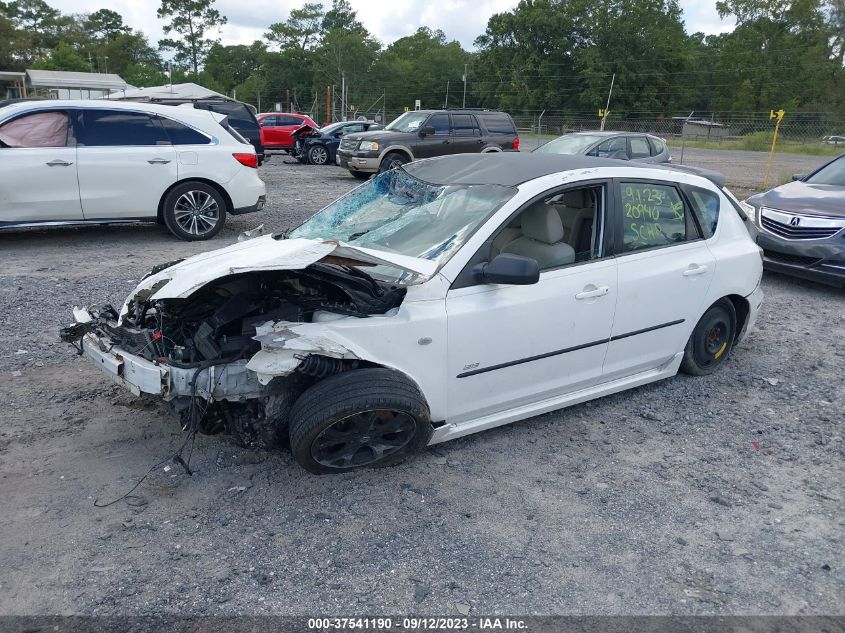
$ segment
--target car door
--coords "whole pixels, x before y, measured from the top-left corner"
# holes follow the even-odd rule
[[[78,111],[78,176],[83,212],[86,219],[154,218],[157,214],[159,203],[165,191],[176,182],[178,175],[177,155],[162,126],[149,114],[139,111],[103,108],[85,108]]]
[[[481,135],[479,126],[474,115],[470,114],[451,114],[451,127],[450,154],[469,153],[475,153],[480,152],[484,144]]]
[[[427,158],[446,155],[451,152],[450,144],[451,140],[451,131],[449,114],[445,113],[437,113],[430,116],[426,121],[419,129],[433,128],[433,134],[422,136],[418,135],[413,150],[414,158]]]
[[[715,273],[716,261],[706,244],[688,203],[675,183],[632,179],[614,182],[614,191],[618,201],[614,227],[619,273],[617,310],[604,369],[605,380],[611,380],[656,368],[667,363],[684,348],[686,341],[705,308],[703,302]]]
[[[628,154],[629,160],[649,163],[654,161],[652,157],[652,150],[650,145],[646,136],[642,135],[631,135],[627,137],[628,147]]]
[[[476,281],[462,282],[460,277],[447,294],[446,303],[448,330],[448,422],[457,423],[528,405],[597,384],[601,379],[602,367],[613,322],[617,292],[617,265],[614,258],[605,255],[603,232],[607,183],[595,183],[592,189],[596,192],[593,238],[586,256],[579,261],[560,260],[566,264],[541,266],[539,283],[524,286],[484,284]],[[474,261],[485,261],[500,253],[518,254],[517,242],[526,236],[514,224],[526,228],[525,219],[541,205],[551,208],[553,214],[563,212],[545,201],[560,194],[560,190],[553,190],[523,207],[519,216],[505,222],[493,233]],[[563,240],[574,240],[577,236],[565,236]]]
[[[77,221],[83,219],[77,176],[76,144],[68,111],[50,109],[22,115],[0,124],[0,180],[0,224],[54,221]]]

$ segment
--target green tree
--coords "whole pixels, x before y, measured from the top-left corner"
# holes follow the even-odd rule
[[[33,63],[33,67],[37,69],[65,71],[72,71],[85,72],[90,70],[88,62],[84,59],[69,45],[63,42],[59,44],[46,56],[39,58]]]
[[[266,47],[261,41],[256,41],[251,45],[222,46],[218,42],[212,46],[206,59],[204,69],[204,74],[213,80],[220,91],[228,93],[233,89],[244,83],[250,77],[259,73],[266,54]]]
[[[192,69],[195,78],[198,74],[199,70],[215,40],[206,37],[209,31],[222,27],[228,19],[213,7],[214,0],[161,0],[161,5],[157,12],[158,18],[170,20],[163,28],[165,34],[175,33],[179,35],[180,39],[169,38],[160,40],[159,45],[162,49],[175,51],[174,60],[180,64],[186,64]]]
[[[122,35],[131,33],[132,29],[124,24],[122,16],[117,12],[107,9],[101,9],[83,17],[82,22],[82,27],[93,39],[102,40],[112,40]]]
[[[282,50],[296,49],[305,51],[318,45],[324,19],[324,11],[321,3],[306,3],[303,7],[291,10],[288,20],[284,22],[274,23],[270,25],[265,37],[270,43],[277,46]]]

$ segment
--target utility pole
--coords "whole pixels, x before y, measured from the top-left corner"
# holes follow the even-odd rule
[[[108,74],[108,68],[107,64],[108,60],[108,56],[104,56],[104,62],[105,74]]]
[[[256,93],[257,99],[257,109],[260,114],[261,111],[261,101],[260,92],[258,89]]]
[[[609,105],[611,98],[613,87],[615,80],[615,73],[613,73],[606,106],[602,114],[602,118],[600,128],[601,131],[604,131],[605,125],[606,120],[609,112]]]
[[[450,84],[449,79],[448,81],[447,79],[446,94],[444,109],[448,109],[449,88]]]
[[[333,122],[331,110],[331,87],[327,85],[326,92],[326,121],[328,125]]]
[[[341,121],[346,121],[346,82],[345,71],[342,71],[341,101],[341,110],[342,108],[341,117]]]
[[[462,107],[465,108],[466,102],[466,97],[467,75],[467,70],[468,64],[465,64],[465,67],[463,77],[463,98]]]

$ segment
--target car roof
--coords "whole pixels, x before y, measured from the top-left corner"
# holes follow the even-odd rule
[[[404,165],[403,169],[412,176],[428,183],[442,185],[464,185],[493,184],[507,186],[516,186],[537,178],[560,172],[601,167],[626,168],[673,171],[671,166],[635,163],[630,161],[575,155],[541,154],[512,152],[497,152],[484,154],[459,154],[417,161]],[[706,174],[683,170],[682,173],[698,175],[719,184]]]
[[[48,109],[72,108],[79,109],[103,109],[103,108],[160,114],[169,118],[208,122],[209,111],[168,105],[129,101],[103,100],[94,99],[90,100],[74,100],[48,99],[43,100],[23,102],[10,105],[3,108],[0,114],[4,119],[18,114]]]
[[[629,135],[652,136],[651,134],[640,132],[614,131],[602,130],[589,131],[589,130],[572,132],[561,135],[566,136],[582,135],[606,137],[622,135]]]

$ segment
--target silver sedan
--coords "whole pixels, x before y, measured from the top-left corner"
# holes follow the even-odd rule
[[[537,153],[572,154],[627,160],[649,163],[671,163],[671,156],[664,140],[649,134],[612,131],[591,131],[565,134],[548,142],[533,151]]]

